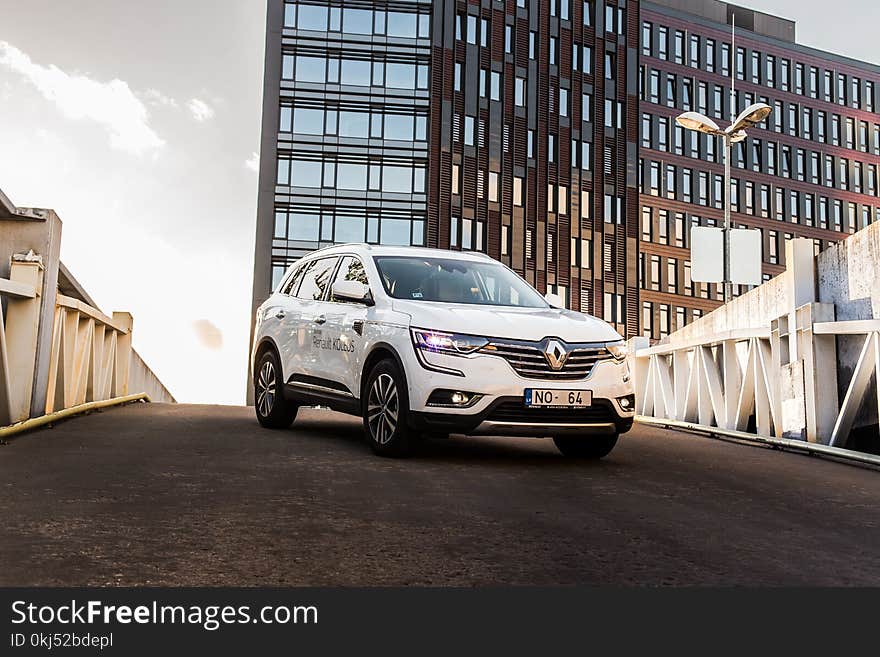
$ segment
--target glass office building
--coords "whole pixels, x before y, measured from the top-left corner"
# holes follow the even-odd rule
[[[366,242],[401,245],[424,245],[426,240],[426,174],[428,143],[431,2],[343,2],[270,2],[260,189],[257,258],[263,271],[257,273],[264,297],[290,263],[319,246],[341,242]]]
[[[488,0],[287,1],[269,0],[254,291],[254,307],[263,301],[288,264],[322,245],[352,241],[481,251],[509,265],[541,290],[559,293],[571,308],[601,315],[631,335],[638,331],[637,270],[637,108],[638,1]]]
[[[690,277],[689,232],[693,225],[721,225],[724,199],[721,144],[715,138],[686,132],[674,123],[681,110],[698,110],[726,125],[730,114],[730,74],[736,78],[735,110],[761,100],[774,108],[769,120],[734,148],[731,205],[734,225],[761,229],[765,279],[784,270],[784,240],[794,236],[813,238],[818,250],[880,218],[880,117],[877,110],[880,67],[799,45],[792,21],[715,0],[300,0],[268,0],[263,121],[253,302],[258,306],[289,264],[320,245],[353,241],[482,251],[510,266],[541,291],[558,292],[570,308],[603,317],[627,337],[640,334],[658,339],[720,305],[721,285],[694,283]],[[735,47],[730,42],[730,24],[735,18],[738,29]]]

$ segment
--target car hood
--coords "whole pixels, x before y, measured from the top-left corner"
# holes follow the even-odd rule
[[[567,342],[609,342],[622,339],[620,335],[607,323],[592,316],[577,312],[552,308],[540,309],[414,301],[394,300],[392,306],[394,310],[411,316],[411,327],[500,338],[535,341],[548,337],[554,337]]]

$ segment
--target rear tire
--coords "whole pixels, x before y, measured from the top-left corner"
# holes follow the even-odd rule
[[[405,378],[397,364],[392,359],[385,359],[376,364],[367,377],[362,398],[362,413],[364,429],[371,447],[375,454],[386,457],[405,457],[410,455],[418,441],[418,436],[409,426],[409,405]]]
[[[284,388],[279,360],[275,351],[271,349],[261,356],[255,369],[253,382],[254,388],[255,410],[258,421],[264,428],[279,429],[286,429],[294,422],[299,406],[284,398]]]
[[[561,453],[567,457],[579,459],[600,459],[608,455],[613,449],[617,442],[619,433],[606,436],[586,437],[556,437],[553,439],[556,446]]]

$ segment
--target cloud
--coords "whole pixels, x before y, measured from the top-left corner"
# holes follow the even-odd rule
[[[211,350],[220,350],[223,345],[223,334],[221,330],[209,320],[205,319],[201,319],[193,322],[193,328],[200,343],[207,348]]]
[[[257,152],[253,152],[250,158],[245,161],[245,167],[250,170],[254,172],[259,172],[259,156]]]
[[[175,99],[165,95],[157,89],[152,88],[140,95],[147,101],[147,103],[153,106],[167,108],[178,108],[178,103]]]
[[[132,91],[125,81],[114,79],[108,82],[101,82],[82,75],[68,73],[54,65],[42,66],[34,63],[27,54],[5,41],[0,41],[0,64],[22,76],[30,83],[66,117],[73,120],[90,120],[109,130],[110,147],[138,155],[161,148],[165,143],[149,124],[149,114],[145,105]]]
[[[193,116],[197,121],[202,122],[212,119],[215,114],[215,110],[205,102],[197,98],[193,98],[186,104]]]

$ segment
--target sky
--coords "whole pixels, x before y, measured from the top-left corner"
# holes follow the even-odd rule
[[[0,188],[20,207],[53,207],[63,220],[62,260],[106,313],[124,309],[134,315],[133,343],[136,349],[180,402],[239,404],[244,400],[248,346],[257,190],[256,158],[259,147],[266,0],[0,0]],[[880,3],[866,0],[838,0],[832,7],[814,0],[747,0],[738,4],[796,20],[799,43],[880,64],[876,27],[880,22]]]
[[[20,207],[53,207],[63,221],[62,260],[104,311],[127,310],[134,315],[133,343],[136,349],[180,402],[242,403],[245,389],[257,190],[256,153],[259,142],[266,0],[0,0],[0,188]]]

